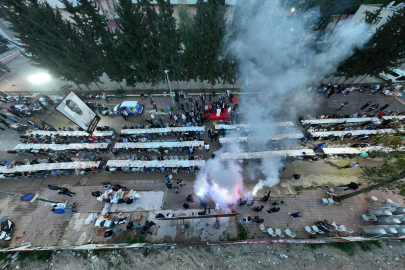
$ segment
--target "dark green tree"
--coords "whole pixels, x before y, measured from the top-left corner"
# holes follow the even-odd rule
[[[100,78],[106,70],[106,58],[107,50],[113,48],[110,42],[113,36],[110,32],[106,30],[108,27],[108,21],[105,15],[100,14],[100,8],[92,5],[88,0],[78,0],[76,6],[68,0],[61,0],[65,7],[65,10],[70,13],[74,25],[77,30],[78,37],[75,45],[82,48],[78,49],[82,52],[81,57],[74,59],[69,59],[69,61],[77,61],[82,68],[77,72],[81,72],[80,76],[87,81],[86,85],[91,82],[94,82],[99,89],[102,90],[98,84],[99,81],[101,83]],[[111,62],[115,63],[114,58],[112,56],[113,61]]]
[[[157,50],[158,68],[156,71],[158,77],[160,75],[162,81],[166,81],[165,70],[169,70],[169,79],[173,81],[177,81],[181,78],[180,53],[180,34],[178,29],[177,29],[175,16],[174,18],[173,14],[174,10],[169,0],[157,0],[159,7],[159,11],[157,20],[155,24],[157,29],[157,39],[158,45]]]
[[[194,17],[194,28],[192,34],[191,46],[192,51],[190,51],[195,64],[197,78],[201,81],[207,80],[212,85],[216,84],[221,79],[222,61],[224,55],[221,55],[221,48],[224,37],[226,33],[226,25],[225,14],[226,10],[225,5],[225,0],[209,0],[206,2],[202,0],[197,0],[196,4],[197,12]]]
[[[364,47],[356,49],[353,55],[342,63],[337,70],[347,76],[353,77],[370,75],[377,76],[382,72],[387,72],[391,69],[399,66],[405,62],[405,54],[403,53],[405,50],[405,24],[403,23],[405,20],[405,9],[398,10],[389,17],[386,23],[379,27]],[[366,20],[372,24],[378,17],[379,9],[376,13],[366,12]]]

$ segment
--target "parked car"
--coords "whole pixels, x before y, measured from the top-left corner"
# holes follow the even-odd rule
[[[138,115],[142,113],[143,111],[143,106],[137,101],[125,101],[115,106],[114,109],[115,114],[120,114],[120,113],[123,109],[126,110],[129,115]]]
[[[404,71],[400,69],[392,69],[387,73],[383,72],[378,75],[385,80],[385,81],[394,83],[399,82],[405,82],[405,71]]]

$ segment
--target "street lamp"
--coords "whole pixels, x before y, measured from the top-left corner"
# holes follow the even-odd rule
[[[169,87],[170,93],[171,99],[172,97],[173,109],[175,107],[174,102],[173,95],[172,94],[171,87],[168,74],[169,70],[165,70],[165,72],[166,74]]]
[[[46,73],[37,73],[39,74],[32,75],[27,79],[33,84],[41,84],[45,83],[59,95],[62,97],[63,97],[59,92],[47,83],[50,79],[51,79],[50,75]]]

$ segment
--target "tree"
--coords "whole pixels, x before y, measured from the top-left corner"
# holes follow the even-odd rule
[[[178,24],[178,28],[180,36],[181,48],[182,52],[180,56],[180,70],[181,68],[180,80],[188,82],[192,79],[196,79],[195,72],[195,67],[193,59],[193,49],[192,35],[194,27],[194,20],[190,12],[188,7],[183,0],[184,3],[179,6],[178,11],[178,18],[179,16]]]
[[[101,83],[100,78],[103,74],[105,70],[106,59],[105,54],[107,54],[106,50],[114,48],[111,45],[112,34],[107,31],[108,25],[108,21],[105,15],[100,14],[100,8],[92,5],[88,0],[78,0],[76,6],[68,0],[60,0],[64,4],[66,11],[70,12],[73,24],[76,29],[77,38],[75,39],[76,45],[81,52],[81,56],[74,59],[69,59],[70,62],[76,61],[81,68],[76,71],[81,73],[80,76],[86,85],[91,82],[94,82],[100,90],[102,90],[97,82]],[[115,64],[114,57],[108,59]],[[71,52],[73,55],[75,52]]]
[[[158,78],[160,74],[162,82],[166,80],[165,70],[169,70],[171,80],[177,80],[181,78],[180,53],[180,35],[179,31],[176,26],[176,20],[173,15],[174,10],[169,0],[157,0],[159,7],[159,11],[157,20],[155,24],[157,29],[157,39],[158,45],[157,49],[158,69],[156,70]]]
[[[220,50],[222,42],[226,32],[226,22],[224,17],[226,11],[225,4],[225,0],[209,0],[206,2],[202,0],[197,0],[196,4],[197,12],[194,16],[194,29],[193,29],[189,45],[189,52],[194,63],[196,72],[194,73],[200,81],[208,80],[209,83],[213,85],[220,79],[221,75],[220,73],[221,69],[223,55],[220,55]]]
[[[363,48],[359,48],[355,49],[354,54],[349,58],[342,62],[338,69],[341,73],[352,77],[366,75],[378,76],[382,72],[387,72],[391,69],[399,66],[405,62],[405,54],[403,53],[405,50],[405,27],[404,23],[405,17],[405,9],[399,9],[392,16],[388,18],[387,22],[377,29],[375,33],[366,44]],[[377,10],[376,12],[366,12],[366,21],[373,24],[378,17],[378,15],[381,10]]]
[[[45,69],[55,78],[59,78],[63,80],[71,81],[77,84],[80,83],[74,73],[69,71],[66,63],[63,58],[64,54],[63,50],[70,41],[70,33],[69,31],[70,23],[63,19],[59,11],[54,9],[46,2],[39,2],[35,0],[26,1],[16,0],[2,0],[1,4],[8,16],[7,18],[11,25],[11,29],[16,33],[16,37],[20,39],[22,43],[27,45],[21,45],[25,50],[25,55],[34,66]]]

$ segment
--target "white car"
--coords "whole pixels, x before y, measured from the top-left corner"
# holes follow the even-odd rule
[[[394,83],[399,82],[405,82],[405,71],[404,71],[400,69],[392,69],[387,73],[383,72],[378,75],[385,80],[385,81]]]
[[[139,102],[137,101],[125,101],[120,104],[116,105],[114,109],[115,114],[120,114],[120,113],[122,110],[126,110],[129,115],[133,115],[131,114],[137,115],[141,114],[143,112],[143,108]]]

